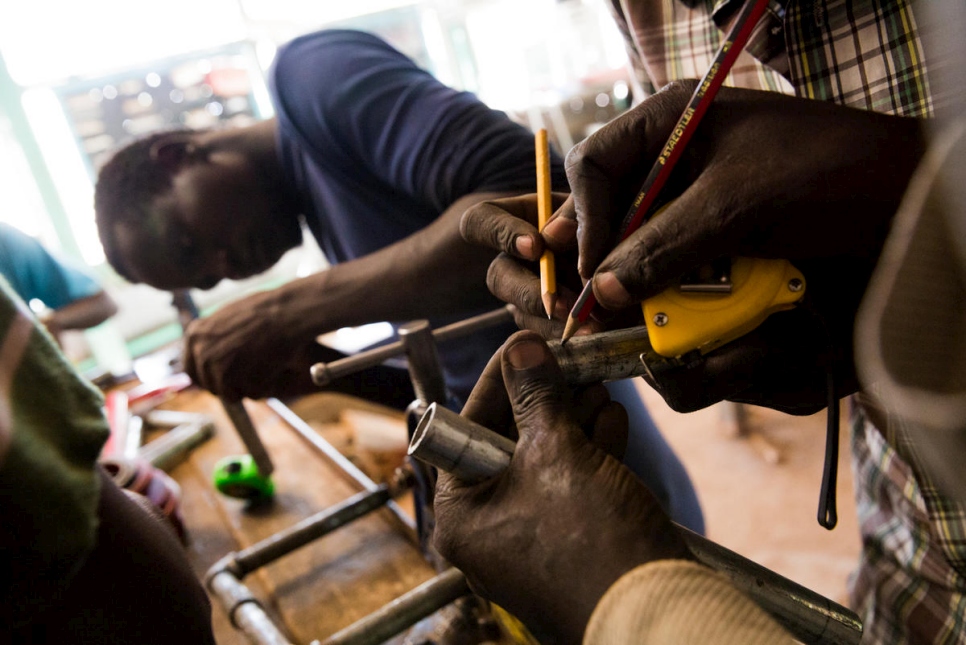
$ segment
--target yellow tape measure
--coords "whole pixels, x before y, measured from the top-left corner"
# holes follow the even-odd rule
[[[652,347],[658,354],[668,357],[678,357],[695,350],[706,353],[753,330],[773,313],[791,308],[803,297],[805,289],[804,276],[787,260],[736,258],[731,265],[731,293],[704,293],[682,290],[681,286],[674,286],[641,303]]]
[[[703,284],[695,284],[684,281],[643,302],[642,307],[651,344],[655,352],[665,357],[676,358],[696,350],[703,354],[740,337],[754,329],[773,313],[791,308],[805,295],[805,276],[787,260],[739,257],[726,263],[726,271],[716,273],[705,266]],[[660,215],[666,206],[654,216]]]

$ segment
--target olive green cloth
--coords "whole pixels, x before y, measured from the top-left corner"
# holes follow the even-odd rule
[[[103,396],[76,373],[54,342],[4,280],[0,279],[0,518],[0,621],[7,625],[21,625],[55,602],[95,545],[100,479],[95,469],[97,457],[110,432],[102,410]]]

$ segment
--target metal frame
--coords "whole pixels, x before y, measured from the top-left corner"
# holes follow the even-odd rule
[[[408,411],[416,419],[410,453],[445,470],[455,469],[468,478],[490,476],[508,464],[514,445],[486,428],[477,425],[470,441],[465,433],[469,421],[439,405],[446,393],[435,345],[511,319],[512,310],[507,307],[432,331],[427,321],[414,322],[400,328],[400,341],[327,364],[322,363],[312,366],[313,381],[319,385],[405,354],[417,397]],[[420,532],[392,501],[393,496],[413,486],[418,473],[400,470],[395,482],[378,486],[283,404],[271,398],[268,405],[345,474],[363,487],[364,491],[242,551],[229,554],[210,569],[205,581],[212,594],[222,602],[234,625],[256,645],[285,645],[289,643],[248,589],[239,581],[248,573],[372,511],[388,506],[411,534]],[[845,607],[682,527],[678,527],[696,559],[723,574],[804,643],[822,645],[856,645],[863,629],[859,617]],[[647,375],[667,361],[652,351],[644,327],[574,337],[565,344],[548,343],[570,385],[575,385]],[[439,575],[329,638],[321,645],[377,645],[469,592],[464,576],[450,567]],[[443,443],[427,438],[427,429],[434,420],[443,427]]]

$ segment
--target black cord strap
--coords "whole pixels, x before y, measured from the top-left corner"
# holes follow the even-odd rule
[[[819,524],[828,530],[832,530],[837,525],[836,497],[839,443],[839,400],[836,393],[833,361],[827,372],[827,422],[825,456],[817,519]]]

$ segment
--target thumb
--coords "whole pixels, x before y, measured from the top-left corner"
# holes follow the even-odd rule
[[[660,293],[682,276],[721,257],[732,255],[743,246],[752,222],[732,215],[726,202],[707,198],[715,192],[716,172],[705,172],[678,197],[659,210],[642,226],[619,244],[601,263],[593,278],[595,295],[602,306],[608,309],[617,310]]]
[[[522,452],[535,443],[541,444],[542,449],[547,443],[554,444],[558,439],[574,441],[583,434],[573,416],[570,391],[564,381],[563,375],[545,342],[536,332],[524,331],[517,333],[508,340],[503,352],[503,375],[519,436],[517,452]]]

